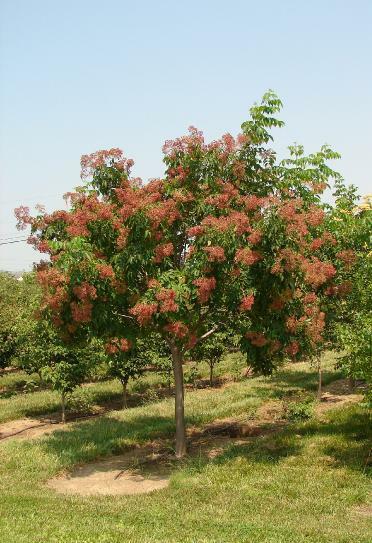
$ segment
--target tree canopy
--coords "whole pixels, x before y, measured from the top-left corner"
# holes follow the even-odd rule
[[[319,196],[337,175],[326,163],[339,156],[326,145],[313,155],[305,156],[301,146],[290,147],[290,158],[280,162],[268,145],[272,138],[269,130],[284,124],[275,117],[281,108],[281,101],[270,91],[250,112],[250,119],[242,124],[242,132],[236,137],[226,133],[220,140],[206,143],[202,132],[191,126],[188,135],[164,143],[165,177],[144,183],[130,174],[133,163],[117,148],[85,155],[81,159],[83,185],[67,196],[71,208],[47,213],[42,210],[33,218],[24,206],[15,211],[21,228],[31,224],[31,241],[39,251],[49,254],[51,262],[39,266],[38,277],[44,293],[42,309],[51,319],[66,341],[88,336],[104,336],[107,345],[125,354],[135,348],[139,339],[155,331],[166,342],[172,356],[176,393],[176,454],[181,457],[186,450],[185,436],[182,365],[185,353],[216,331],[222,332],[233,321],[241,346],[255,370],[267,374],[285,357],[312,353],[321,342],[326,316],[321,303],[325,290],[337,280],[337,240],[325,227],[325,212]]]

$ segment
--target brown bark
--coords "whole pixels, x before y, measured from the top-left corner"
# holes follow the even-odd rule
[[[126,409],[127,407],[127,381],[122,381],[122,405],[123,409]]]
[[[210,386],[211,388],[213,385],[213,376],[214,362],[210,361],[209,364],[210,370],[210,374],[209,378]]]
[[[322,374],[321,361],[319,357],[318,362],[318,391],[317,396],[319,401],[321,400],[322,394]]]
[[[65,415],[65,394],[66,393],[62,392],[61,397],[61,420],[62,424],[65,424],[66,420]]]
[[[182,458],[186,453],[186,437],[184,411],[184,391],[183,370],[182,366],[183,358],[182,353],[178,347],[174,344],[171,344],[172,361],[175,385],[175,410],[176,432],[176,449],[175,453],[177,458]]]

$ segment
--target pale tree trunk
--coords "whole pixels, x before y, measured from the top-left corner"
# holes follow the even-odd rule
[[[183,360],[182,353],[176,345],[172,343],[171,348],[173,369],[175,385],[175,410],[176,432],[176,457],[180,458],[186,455],[186,434],[185,429],[184,406],[184,393],[183,370],[182,364]]]
[[[62,392],[61,397],[61,420],[62,424],[65,424],[66,420],[65,415],[65,392]]]
[[[215,362],[211,361],[209,363],[210,370],[210,374],[209,378],[210,386],[211,388],[213,385],[213,377],[214,363]]]
[[[122,408],[125,409],[127,408],[127,385],[128,381],[121,381],[122,385]]]
[[[318,373],[318,391],[317,396],[319,401],[321,400],[322,394],[322,374],[321,359],[322,358],[318,357],[317,365]]]
[[[168,394],[171,395],[171,370],[170,368],[167,372],[167,382],[168,390]]]

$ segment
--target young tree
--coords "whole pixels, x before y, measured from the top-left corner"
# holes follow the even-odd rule
[[[226,332],[221,332],[217,331],[203,341],[197,344],[194,349],[192,355],[194,361],[206,361],[209,367],[209,383],[212,388],[213,384],[213,374],[215,366],[219,363],[222,358],[232,347],[229,334]]]
[[[103,335],[122,340],[128,352],[140,336],[156,332],[164,339],[171,353],[175,386],[176,456],[181,457],[186,453],[184,406],[183,365],[185,353],[218,330],[223,331],[227,321],[238,314],[245,316],[236,323],[242,347],[254,369],[269,374],[283,356],[312,352],[321,341],[325,315],[319,304],[319,294],[336,272],[332,262],[319,258],[316,243],[325,216],[318,196],[335,174],[327,165],[327,160],[338,157],[326,146],[314,155],[304,157],[302,148],[293,146],[289,160],[277,164],[274,152],[266,146],[272,138],[268,130],[284,124],[274,116],[281,109],[281,101],[270,91],[251,111],[251,118],[242,124],[242,133],[235,138],[227,133],[219,140],[207,144],[201,132],[192,127],[188,135],[165,143],[163,150],[166,169],[164,177],[145,184],[129,175],[133,161],[125,159],[120,149],[101,151],[82,157],[82,175],[86,183],[70,196],[71,209],[31,217],[27,208],[15,210],[20,226],[31,224],[31,240],[39,250],[51,254],[50,268],[40,270],[39,278],[44,290],[44,308],[65,336]],[[333,237],[322,235],[325,244],[333,242]]]
[[[137,345],[129,349],[128,340],[121,338],[111,338],[109,342],[106,345],[106,351],[108,358],[108,375],[118,379],[121,383],[122,387],[123,405],[123,409],[127,408],[127,386],[130,378],[134,379],[139,377],[144,370],[146,363],[146,358],[141,355],[141,344]]]

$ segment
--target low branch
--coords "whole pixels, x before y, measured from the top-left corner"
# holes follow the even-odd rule
[[[205,339],[214,333],[218,328],[218,326],[215,326],[207,332],[201,336],[196,340],[196,343],[198,343],[203,340]]]
[[[136,320],[133,316],[122,314],[115,312],[114,313],[115,315],[123,317],[128,319],[135,320]]]

